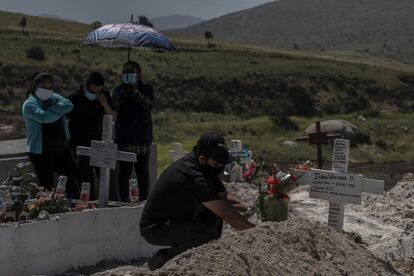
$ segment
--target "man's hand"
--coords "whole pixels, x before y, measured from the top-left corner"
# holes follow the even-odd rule
[[[98,92],[96,93],[95,94],[97,99],[102,106],[103,107],[104,107],[108,106],[108,102],[106,97],[103,93],[99,92]]]
[[[238,211],[243,212],[247,211],[249,207],[249,204],[236,196],[235,194],[231,193],[227,193],[227,199],[233,207],[237,209]]]
[[[240,212],[244,212],[248,210],[249,206],[250,205],[246,202],[237,197],[235,194],[227,192],[220,192],[222,193],[218,193],[218,194],[222,200],[228,201],[230,205],[232,205],[236,210]]]
[[[226,200],[215,200],[206,202],[202,204],[218,216],[224,220],[237,230],[244,230],[249,229],[255,227],[255,225],[251,223],[238,213],[236,209],[229,204]]]
[[[112,109],[108,102],[106,97],[104,93],[100,92],[97,92],[96,95],[97,99],[104,109],[106,115],[112,115],[114,120],[116,120],[117,113]]]
[[[57,103],[51,98],[49,98],[49,99],[43,102],[43,109],[46,110],[51,106]]]

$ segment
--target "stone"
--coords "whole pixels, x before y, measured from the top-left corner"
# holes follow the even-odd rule
[[[345,120],[330,120],[328,121],[322,121],[321,124],[321,131],[323,132],[327,132],[330,134],[341,134],[343,135],[343,139],[351,140],[352,141],[356,136],[358,132],[357,127],[351,123]],[[306,133],[307,134],[313,133],[317,130],[315,130],[315,125],[313,122],[312,124],[308,126],[305,131]]]
[[[283,145],[289,147],[297,147],[297,143],[293,141],[287,140],[283,142]]]
[[[40,220],[46,220],[50,218],[50,215],[48,211],[44,210],[42,210],[39,214],[37,218]]]

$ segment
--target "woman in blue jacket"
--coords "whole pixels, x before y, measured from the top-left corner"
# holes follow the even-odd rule
[[[71,101],[53,92],[54,81],[51,75],[47,73],[38,73],[34,76],[32,85],[28,92],[28,97],[23,106],[22,111],[26,127],[27,143],[27,150],[30,159],[35,168],[41,185],[50,191],[54,188],[54,173],[67,176],[66,190],[68,198],[79,198],[79,186],[76,175],[76,166],[69,150],[68,143],[69,137],[68,124],[65,115],[73,109]]]

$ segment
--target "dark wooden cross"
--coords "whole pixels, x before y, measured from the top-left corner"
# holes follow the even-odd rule
[[[309,142],[310,145],[317,145],[317,151],[318,169],[321,169],[323,165],[322,146],[322,145],[327,144],[335,139],[339,138],[343,138],[341,134],[329,134],[326,132],[322,132],[321,129],[320,121],[316,121],[315,124],[315,128],[316,132],[312,133],[309,134],[308,137],[297,137],[296,140],[300,142]]]

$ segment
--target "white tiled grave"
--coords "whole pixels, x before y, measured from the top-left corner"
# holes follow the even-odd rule
[[[3,224],[0,228],[0,274],[9,276],[20,275],[52,275],[64,272],[72,268],[94,265],[103,260],[115,260],[127,261],[141,257],[150,257],[158,248],[148,244],[140,235],[139,222],[143,208],[143,204],[135,206],[119,207],[89,210],[76,213],[70,213],[60,214],[49,220],[37,221],[31,221],[19,224]]]
[[[104,208],[72,213],[53,215],[51,219],[42,221],[36,220],[18,223],[0,224],[0,276],[29,275],[53,275],[62,273],[72,268],[94,265],[103,260],[114,260],[127,261],[141,257],[150,257],[158,248],[147,244],[140,234],[139,225],[143,204],[133,206]],[[10,170],[14,168],[17,163],[29,162],[25,151],[26,143],[25,139],[0,142],[0,181],[4,180]],[[150,190],[152,190],[157,178],[157,145],[153,144],[151,149],[150,162]],[[116,186],[117,174],[115,173],[111,179]]]

